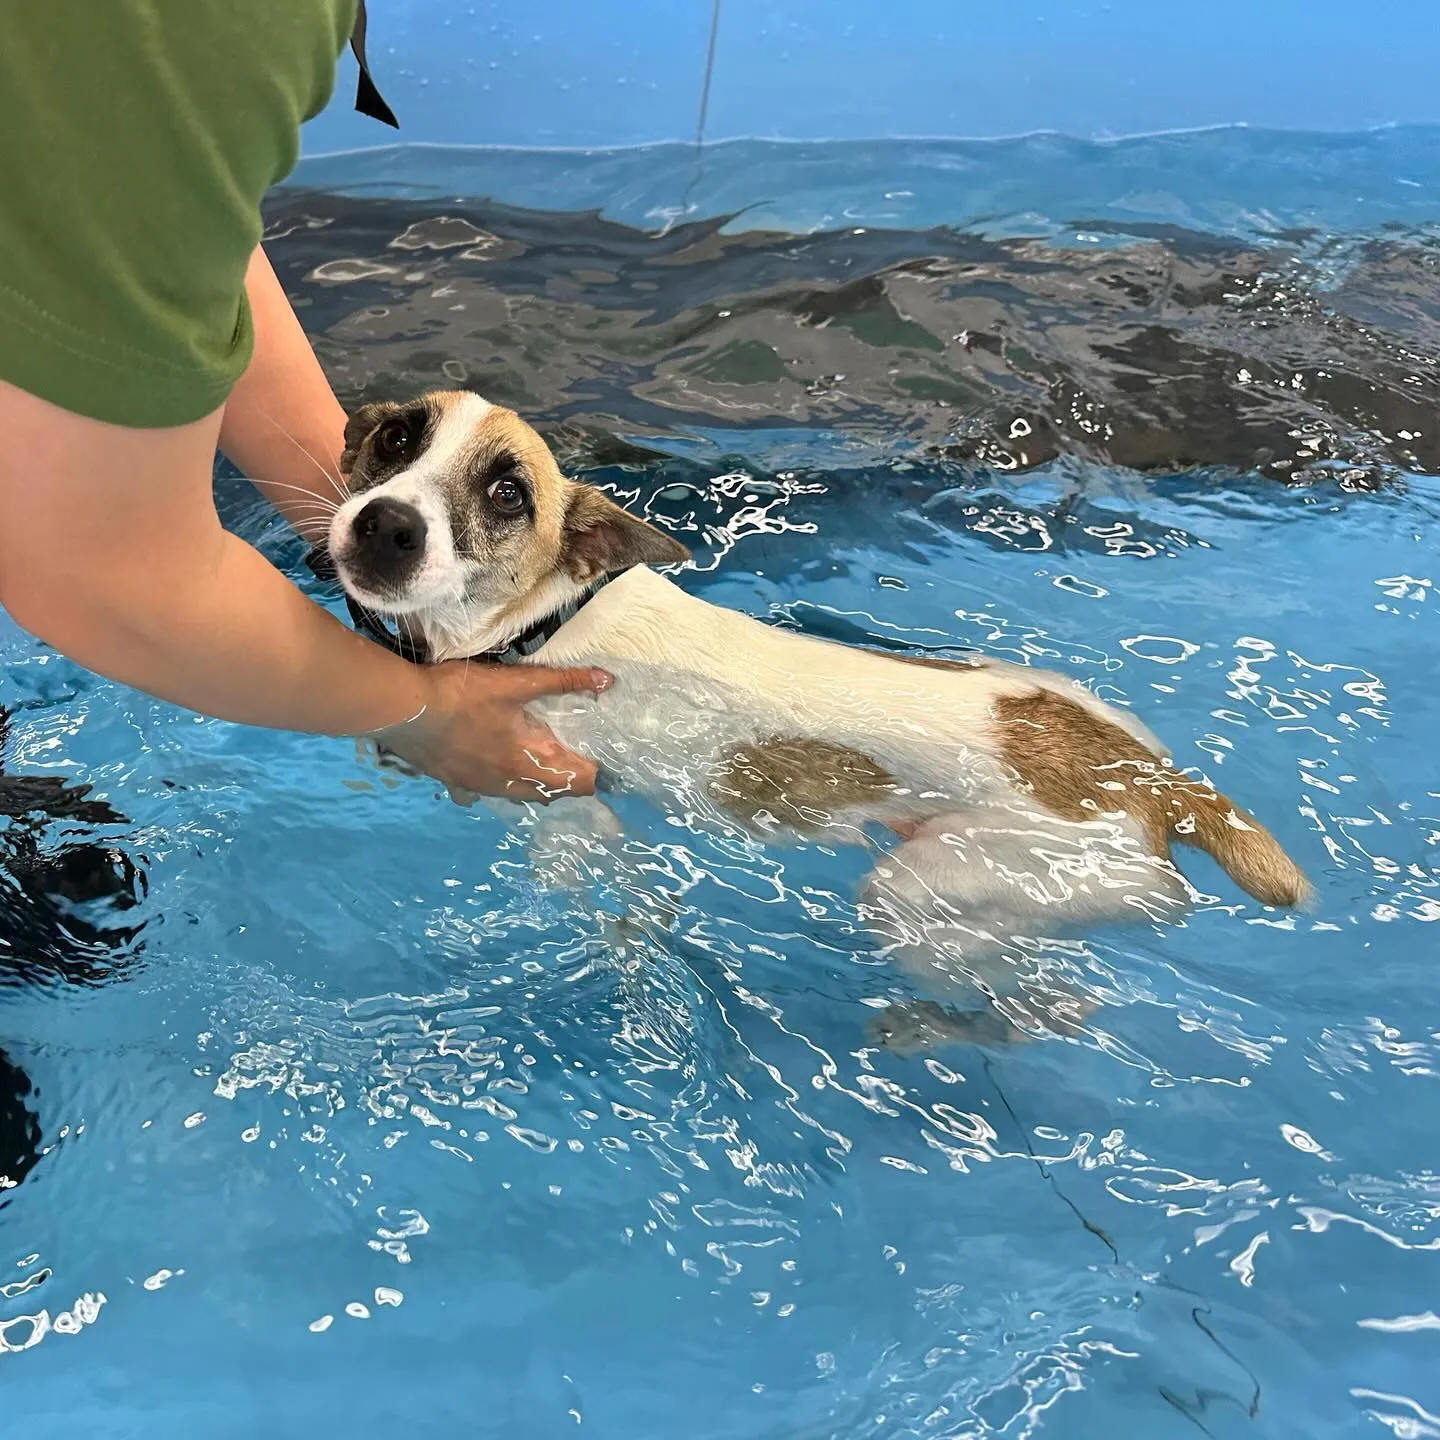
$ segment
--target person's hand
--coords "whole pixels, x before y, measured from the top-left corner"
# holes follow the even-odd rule
[[[425,668],[427,699],[423,710],[412,719],[375,735],[377,742],[409,764],[447,785],[456,799],[463,801],[466,793],[545,803],[562,796],[591,795],[595,789],[596,764],[565,749],[545,727],[529,719],[522,707],[543,696],[603,692],[614,680],[605,670],[587,668],[552,669],[517,665],[492,665],[458,661]]]

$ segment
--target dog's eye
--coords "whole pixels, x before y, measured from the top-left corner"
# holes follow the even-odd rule
[[[522,484],[512,476],[503,476],[492,483],[488,488],[486,494],[493,508],[500,514],[510,516],[517,515],[526,507],[526,493]]]
[[[411,445],[411,437],[409,428],[405,421],[396,417],[382,425],[375,434],[374,447],[377,457],[383,461],[392,461],[402,458],[408,453]]]

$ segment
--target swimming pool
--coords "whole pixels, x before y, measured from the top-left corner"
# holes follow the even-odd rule
[[[575,464],[696,546],[688,588],[785,625],[896,648],[986,652],[1062,670],[1139,709],[1177,752],[1263,816],[1316,880],[1317,910],[1297,919],[1259,912],[1199,856],[1184,865],[1208,899],[1184,925],[1035,947],[1102,1002],[1083,1041],[905,1059],[867,1046],[865,1020],[905,989],[852,932],[858,854],[740,848],[638,807],[627,869],[595,906],[540,894],[505,826],[359,767],[344,746],[208,724],[88,678],[6,628],[7,773],[88,781],[125,823],[5,831],[4,907],[14,952],[0,972],[0,1082],[36,1116],[46,1151],[0,1212],[0,1386],[15,1435],[177,1436],[432,1433],[634,1436],[1183,1435],[1436,1435],[1440,1194],[1432,1136],[1439,1022],[1435,654],[1437,201],[1434,134],[1399,131],[1341,141],[1233,133],[1132,142],[721,148],[575,157],[407,151],[313,164],[270,214],[272,250],[344,398],[467,382],[527,411]],[[299,578],[301,550],[230,477],[220,483],[226,517]]]

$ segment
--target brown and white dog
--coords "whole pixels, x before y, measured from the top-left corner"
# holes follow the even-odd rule
[[[342,465],[351,492],[330,523],[329,558],[352,601],[395,622],[433,660],[497,654],[524,636],[543,639],[521,662],[607,667],[617,683],[601,696],[547,700],[534,711],[565,744],[594,758],[610,787],[646,794],[660,806],[768,839],[805,838],[875,847],[865,827],[886,826],[900,842],[879,855],[862,889],[861,911],[892,957],[941,1000],[978,985],[1018,1024],[1072,1032],[1087,1007],[1051,984],[1019,994],[1002,961],[1017,935],[1064,935],[1129,918],[1176,918],[1194,894],[1169,858],[1172,839],[1207,850],[1245,891],[1268,907],[1296,907],[1309,893],[1304,875],[1267,830],[1204,781],[1182,774],[1138,719],[1062,676],[989,659],[951,660],[871,652],[792,633],[697,599],[648,567],[685,561],[686,548],[589,487],[566,480],[541,438],[515,414],[467,392],[436,392],[407,405],[366,405],[349,421]],[[877,1028],[891,1044],[958,1036],[998,1038],[997,1026],[926,1004],[888,1012]],[[603,801],[570,799],[548,809],[541,826],[550,846],[566,830],[574,842],[618,834],[618,822]]]

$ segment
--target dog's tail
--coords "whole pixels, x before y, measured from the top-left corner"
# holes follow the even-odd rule
[[[1236,883],[1257,900],[1274,907],[1295,908],[1306,902],[1312,892],[1304,874],[1265,827],[1204,781],[1184,775],[1164,759],[1154,738],[1119,723],[1091,697],[1081,700],[1048,684],[1026,694],[1002,696],[993,703],[1000,754],[1027,788],[1055,815],[1074,820],[1122,809],[1143,823],[1157,855],[1167,854],[1171,838],[1209,852]]]
[[[1304,872],[1263,825],[1209,785],[1172,772],[1167,778],[1171,785],[1169,827],[1173,838],[1208,852],[1240,887],[1263,904],[1284,908],[1297,908],[1307,903],[1313,894]]]

